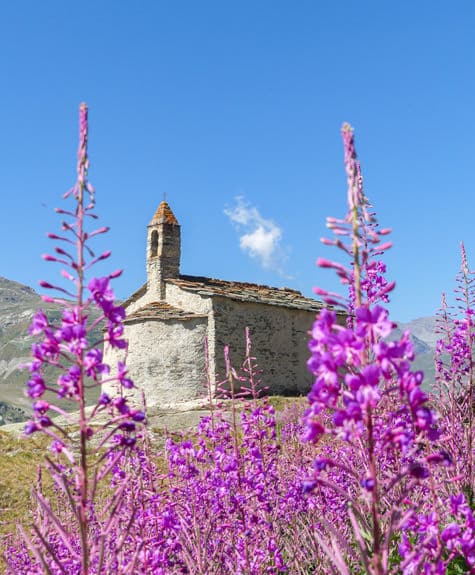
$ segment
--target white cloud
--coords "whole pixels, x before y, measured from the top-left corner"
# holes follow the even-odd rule
[[[256,208],[247,203],[242,196],[236,197],[236,205],[233,209],[228,208],[223,211],[235,225],[241,233],[239,242],[241,249],[252,257],[258,259],[263,267],[267,269],[272,269],[278,272],[282,276],[286,277],[282,269],[282,264],[287,258],[281,245],[282,229],[271,220],[265,219]]]

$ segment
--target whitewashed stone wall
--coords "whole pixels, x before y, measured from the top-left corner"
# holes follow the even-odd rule
[[[165,300],[168,304],[190,312],[201,314],[208,314],[212,308],[212,301],[210,297],[202,296],[199,294],[184,290],[177,286],[169,282],[165,282],[166,287]]]
[[[134,398],[141,402],[141,391],[144,391],[148,406],[164,406],[192,400],[205,395],[204,382],[205,361],[204,356],[204,341],[207,331],[207,317],[182,320],[153,321],[155,320],[128,322],[125,327],[125,336],[129,343],[127,362],[130,376],[138,388],[138,394],[134,393]],[[123,358],[123,352],[109,349],[105,355],[105,361],[113,365],[117,365],[117,360]],[[103,385],[103,391],[112,392],[111,385]]]
[[[167,319],[131,319],[125,323],[125,336],[129,342],[127,361],[130,375],[140,389],[144,390],[149,406],[170,406],[205,396],[205,373],[204,340],[208,339],[209,376],[212,385],[225,378],[224,346],[229,344],[232,366],[238,370],[245,358],[245,328],[249,326],[252,343],[252,352],[263,372],[262,379],[271,394],[290,395],[302,395],[308,393],[313,380],[306,367],[308,356],[308,334],[315,319],[315,312],[280,306],[233,300],[227,297],[202,295],[182,289],[177,285],[164,281],[166,303],[191,313],[199,314],[203,317]],[[143,287],[127,305],[127,315],[150,303],[158,300],[156,291],[151,292]],[[125,355],[119,350],[108,350],[104,360],[114,366]],[[111,391],[110,386],[104,385],[104,391]]]
[[[212,308],[211,297],[204,297],[198,294],[181,289],[180,287],[165,281],[165,298],[162,300],[171,305],[193,313],[206,314],[210,312]],[[128,301],[126,309],[128,316],[149,303],[161,301],[159,287],[152,291],[147,284],[136,293],[138,294],[133,301]]]
[[[269,387],[269,392],[273,394],[298,395],[308,393],[313,380],[306,368],[306,363],[309,356],[308,345],[308,333],[315,319],[315,312],[288,308],[281,306],[267,305],[236,301],[226,298],[214,297],[213,302],[213,312],[216,334],[214,343],[215,367],[223,380],[225,372],[223,349],[225,344],[229,344],[231,360],[235,369],[241,365],[245,356],[245,327],[249,326],[252,343],[252,354],[256,357],[258,365],[263,371],[263,383]]]
[[[133,313],[137,310],[154,301],[158,301],[159,299],[155,293],[147,290],[141,290],[144,292],[139,295],[132,301],[127,304],[126,310],[129,315]]]

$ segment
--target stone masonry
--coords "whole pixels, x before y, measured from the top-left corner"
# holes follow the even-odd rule
[[[308,332],[317,313],[322,307],[321,303],[289,288],[275,288],[249,283],[228,281],[180,274],[180,226],[168,204],[163,200],[147,228],[147,247],[146,256],[147,282],[124,303],[126,312],[125,333],[129,343],[127,362],[130,375],[145,397],[148,406],[168,406],[200,398],[206,395],[205,383],[207,378],[213,386],[224,377],[225,369],[223,351],[225,345],[229,345],[232,364],[238,368],[246,356],[245,328],[249,327],[252,343],[252,351],[262,372],[262,380],[272,394],[299,395],[307,393],[311,385],[311,377],[306,368]],[[122,358],[117,350],[106,349],[105,360],[112,365]]]

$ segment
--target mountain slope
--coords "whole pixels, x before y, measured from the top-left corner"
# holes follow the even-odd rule
[[[407,323],[398,323],[398,327],[396,331],[400,334],[407,330],[411,333],[416,356],[413,365],[413,369],[424,371],[424,387],[429,388],[433,386],[435,381],[435,372],[434,355],[437,341],[441,336],[435,332],[435,326],[436,318],[433,316],[419,318]]]
[[[20,366],[29,360],[29,355],[33,339],[28,334],[28,327],[35,310],[42,305],[41,298],[33,289],[0,276],[0,399],[5,407],[5,412],[3,416],[3,422],[10,419],[6,405],[14,406],[23,410],[28,409],[29,402],[22,392],[23,387],[28,378],[28,373],[20,370]]]
[[[29,376],[28,371],[20,368],[30,360],[31,345],[36,340],[27,333],[33,315],[37,309],[41,308],[53,322],[58,323],[61,317],[61,308],[57,305],[43,302],[40,296],[32,288],[0,276],[0,425],[11,422],[27,419],[31,409],[31,400],[24,395],[25,386]],[[45,371],[51,382],[55,380],[57,375],[52,368]],[[90,396],[91,401],[98,395],[96,390]],[[99,330],[95,335],[95,339],[102,339]]]

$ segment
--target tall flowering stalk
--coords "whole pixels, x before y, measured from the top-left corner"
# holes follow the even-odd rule
[[[33,401],[33,418],[25,427],[25,434],[42,433],[50,437],[52,456],[46,456],[45,461],[63,505],[70,508],[69,521],[65,524],[39,485],[33,492],[39,507],[39,514],[31,529],[22,528],[23,537],[33,555],[34,573],[78,573],[83,574],[110,572],[111,556],[106,554],[108,534],[118,520],[121,503],[120,490],[113,491],[105,507],[97,506],[97,491],[100,484],[126,452],[134,447],[136,428],[144,419],[144,413],[129,406],[123,391],[134,386],[123,363],[119,362],[117,379],[120,393],[116,398],[96,392],[99,398],[94,406],[86,408],[86,393],[101,386],[102,379],[108,377],[110,369],[103,361],[102,344],[126,350],[127,344],[123,337],[124,309],[115,304],[110,281],[122,272],[113,272],[108,276],[87,278],[88,271],[98,262],[109,258],[110,251],[96,256],[90,245],[94,237],[108,231],[106,227],[89,230],[89,222],[96,220],[94,190],[87,178],[89,160],[87,151],[88,137],[88,112],[86,104],[81,104],[79,114],[79,142],[76,185],[64,196],[73,200],[73,209],[56,209],[64,217],[60,234],[47,234],[56,243],[54,255],[44,255],[45,260],[61,264],[61,275],[72,285],[71,289],[41,281],[41,287],[61,295],[43,296],[44,301],[58,304],[62,309],[61,319],[56,323],[39,310],[35,313],[29,332],[39,339],[32,347],[32,360],[29,365],[30,376],[27,386],[27,394]],[[61,405],[66,400],[75,404],[77,410],[68,414]],[[102,326],[104,337],[97,342],[97,329]],[[47,379],[52,370],[57,374],[55,379]],[[116,572],[130,572],[132,561],[126,571],[118,568]],[[63,419],[55,419],[52,415],[61,415]],[[60,543],[61,553],[56,550]]]
[[[461,243],[461,268],[456,279],[456,305],[449,307],[446,296],[442,295],[442,306],[437,316],[436,329],[441,336],[437,343],[435,359],[436,367],[436,377],[434,393],[439,406],[441,439],[444,449],[443,466],[438,466],[433,475],[431,483],[433,487],[419,512],[411,517],[404,527],[399,549],[404,575],[420,571],[427,575],[455,575],[461,573],[475,573],[474,458],[474,420],[473,415],[474,387],[474,345],[475,341],[474,318],[475,287],[473,273],[469,268],[464,247]]]
[[[338,247],[350,257],[351,267],[321,258],[317,262],[321,267],[334,269],[349,290],[347,297],[317,288],[316,293],[322,296],[327,303],[340,306],[348,313],[347,326],[338,325],[335,310],[324,309],[318,315],[312,330],[309,346],[312,355],[307,365],[316,378],[309,396],[310,406],[306,415],[306,439],[318,443],[326,436],[333,437],[335,443],[322,442],[312,475],[306,483],[306,489],[319,489],[328,496],[329,490],[338,495],[341,509],[347,511],[339,516],[340,529],[327,522],[322,522],[320,542],[331,558],[332,569],[346,574],[358,564],[372,575],[391,573],[396,529],[417,504],[419,485],[429,474],[428,465],[421,448],[428,440],[436,439],[435,415],[427,405],[428,397],[421,388],[423,373],[410,371],[410,362],[413,358],[413,347],[407,332],[397,341],[386,340],[395,326],[389,319],[387,310],[379,304],[386,301],[395,284],[384,279],[385,267],[378,258],[391,244],[382,240],[390,231],[379,227],[364,192],[360,165],[357,159],[352,128],[346,123],[342,130],[348,186],[348,212],[344,219],[328,218],[328,226],[335,234],[335,240],[324,239],[323,243]],[[354,544],[345,544],[349,533]]]
[[[413,515],[404,526],[399,550],[404,575],[420,571],[426,574],[439,575],[465,573],[475,573],[475,539],[473,446],[474,442],[473,400],[474,390],[474,344],[475,338],[473,317],[474,313],[474,279],[468,265],[463,243],[461,249],[461,268],[457,277],[456,298],[457,306],[449,307],[444,293],[442,297],[442,306],[438,314],[436,328],[441,336],[437,343],[435,360],[436,368],[435,395],[439,405],[441,441],[444,447],[443,466],[438,466],[431,479],[432,488],[419,512]]]
[[[474,484],[475,480],[474,457],[475,358],[475,326],[474,322],[475,306],[475,283],[474,272],[469,269],[465,248],[461,243],[461,267],[456,279],[457,285],[455,291],[457,305],[452,310],[448,307],[445,294],[442,299],[442,306],[437,319],[437,329],[441,336],[437,343],[436,352],[436,389],[441,400],[441,410],[444,416],[445,443],[450,451],[460,479],[460,488],[467,496],[469,505],[474,508]]]

